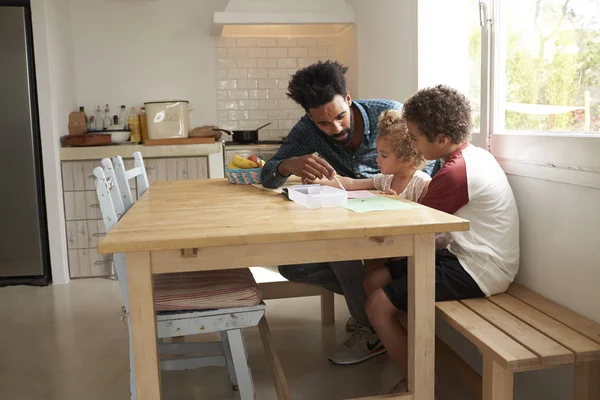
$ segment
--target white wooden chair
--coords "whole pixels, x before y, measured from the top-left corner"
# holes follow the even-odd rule
[[[259,325],[261,334],[274,374],[277,392],[285,399],[289,390],[272,343],[269,327],[264,316],[266,306],[262,302],[255,306],[202,310],[185,310],[172,313],[158,313],[157,318],[158,339],[196,334],[202,328],[203,333],[220,332],[222,341],[209,343],[172,343],[159,345],[160,354],[200,354],[193,357],[161,360],[161,368],[167,370],[180,370],[212,365],[227,366],[232,387],[239,390],[240,400],[254,399],[254,391],[251,373],[247,363],[245,345],[241,329],[247,327]],[[123,168],[113,169],[109,159],[102,159],[103,168],[95,168],[96,189],[105,226],[107,233],[126,211],[119,215],[117,210],[126,209],[121,203],[130,192],[129,188],[121,191],[115,181],[128,184],[129,179],[136,178],[138,188],[146,183],[144,191],[148,188],[146,173],[140,153],[135,153],[136,163],[133,170],[127,171]],[[124,253],[114,254],[114,264],[121,288],[127,325],[130,326],[128,288]],[[133,357],[131,349],[132,336],[129,331],[130,351],[130,385],[131,399],[136,399],[135,375]],[[119,156],[117,160],[123,165]]]
[[[131,194],[131,188],[129,181],[134,178],[136,179],[137,197],[141,197],[149,187],[149,185],[146,170],[142,156],[140,152],[133,152],[134,166],[131,170],[126,170],[122,157],[119,155],[113,157],[112,161],[114,165],[114,171],[121,196],[124,209],[126,212],[132,206],[135,201]]]

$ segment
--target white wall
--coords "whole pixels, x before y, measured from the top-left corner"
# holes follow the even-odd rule
[[[67,283],[69,279],[67,264],[64,217],[61,176],[59,157],[59,137],[67,133],[68,114],[75,107],[74,71],[71,42],[71,34],[69,12],[69,0],[31,0],[32,11],[36,75],[40,121],[48,228],[53,283]]]
[[[383,98],[403,101],[417,90],[417,0],[379,0],[375,1],[349,0],[349,4],[354,8],[357,21],[358,34],[359,88],[360,98]]]
[[[213,12],[224,10],[227,0],[130,1],[79,0],[71,2],[71,9],[75,66],[76,97],[78,105],[83,105],[89,113],[99,104],[103,107],[107,102],[111,107],[111,114],[115,114],[121,104],[139,106],[142,102],[169,99],[188,99],[193,110],[190,114],[191,127],[217,123],[217,108],[215,78],[215,48],[216,38],[210,35]]]

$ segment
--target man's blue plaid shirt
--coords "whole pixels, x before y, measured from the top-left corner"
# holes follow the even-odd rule
[[[281,176],[277,171],[278,165],[286,159],[317,153],[327,161],[336,171],[339,175],[354,178],[369,178],[380,172],[376,162],[377,155],[376,142],[378,135],[378,119],[381,113],[387,110],[394,109],[401,110],[402,104],[392,100],[374,99],[372,100],[353,100],[353,104],[359,109],[365,122],[363,141],[357,151],[352,151],[343,146],[338,145],[335,141],[322,132],[318,127],[307,115],[303,116],[290,132],[288,136],[274,157],[267,162],[262,171],[262,183],[265,187],[274,188],[281,186],[286,182],[287,177]],[[439,168],[439,162],[429,161],[424,170],[432,176]]]

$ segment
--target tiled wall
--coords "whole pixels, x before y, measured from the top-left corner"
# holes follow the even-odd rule
[[[219,127],[226,129],[254,129],[268,122],[273,123],[259,132],[259,140],[273,140],[287,135],[299,118],[304,115],[304,110],[286,96],[289,79],[298,69],[305,67],[319,60],[335,59],[350,68],[347,74],[348,88],[353,96],[357,96],[357,59],[356,34],[354,28],[349,28],[337,37],[316,37],[282,38],[262,37],[257,38],[239,37],[219,37],[216,61],[217,65],[218,121]]]

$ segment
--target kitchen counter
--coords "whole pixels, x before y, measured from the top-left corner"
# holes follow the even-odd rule
[[[88,160],[98,160],[104,158],[109,158],[119,154],[124,158],[132,158],[132,154],[137,151],[141,152],[144,158],[192,157],[201,156],[206,156],[221,153],[222,143],[219,141],[212,144],[175,145],[159,146],[148,146],[132,144],[82,147],[64,147],[60,149],[60,160],[65,161]]]

